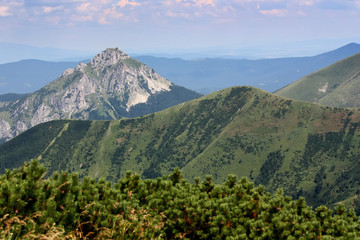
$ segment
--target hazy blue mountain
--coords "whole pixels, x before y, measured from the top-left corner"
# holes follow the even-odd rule
[[[177,58],[167,58],[147,56],[139,56],[135,58],[153,68],[162,75],[176,84],[183,86],[202,93],[208,93],[217,90],[233,86],[242,85],[247,85],[257,87],[270,92],[275,91],[309,74],[345,58],[360,52],[360,45],[355,43],[351,43],[333,51],[310,57],[300,57],[252,60],[242,59],[236,59],[208,58],[193,60],[185,60]]]
[[[62,74],[64,70],[69,68],[73,68],[80,62],[50,62],[38,60],[22,60],[22,61],[10,63],[2,64],[0,66],[0,94],[13,93],[28,93],[33,92],[41,88],[47,84],[51,81],[56,79]]]
[[[176,84],[205,94],[211,92],[231,86],[246,85],[257,87],[270,92],[273,92],[307,75],[330,65],[345,58],[360,52],[360,45],[355,43],[351,43],[333,51],[310,57],[279,58],[254,60],[242,59],[216,58],[207,58],[192,60],[185,60],[178,58],[171,58],[147,56],[136,56],[134,58],[148,65],[153,68],[163,76]],[[0,65],[0,94],[12,92],[19,93],[32,92],[39,89],[55,79],[67,68],[73,68],[78,62],[68,62],[52,63],[34,60],[26,60],[18,62]]]
[[[71,49],[64,49],[45,47],[38,47],[21,44],[8,43],[4,42],[0,42],[0,54],[1,52],[0,60],[0,64],[14,62],[26,59],[37,59],[47,61],[80,61],[89,58],[95,54],[95,51],[92,52],[88,51],[75,50]]]

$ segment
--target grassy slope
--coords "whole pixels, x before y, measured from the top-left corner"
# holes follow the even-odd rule
[[[281,96],[288,97],[293,99],[320,103],[326,105],[340,107],[360,107],[359,101],[360,97],[360,54],[357,54],[307,76],[281,89],[274,94]],[[326,92],[318,90],[326,86],[327,86]]]
[[[32,147],[40,149],[31,153],[25,149],[31,144],[27,139],[36,139],[36,130],[31,134],[27,132],[0,146],[0,162],[6,167],[19,167],[27,160],[41,156],[42,161],[48,168],[50,173],[56,170],[79,171],[81,177],[88,175],[95,177],[102,176],[114,181],[125,175],[126,170],[132,170],[141,174],[143,178],[154,178],[171,172],[176,167],[182,169],[186,178],[191,179],[196,176],[211,174],[216,182],[221,182],[231,173],[241,176],[247,176],[258,184],[263,184],[271,191],[282,186],[286,193],[296,197],[303,194],[311,204],[336,202],[355,195],[358,188],[358,161],[360,153],[360,133],[358,128],[360,117],[360,111],[356,109],[341,109],[328,107],[281,98],[254,88],[244,87],[238,87],[223,90],[160,112],[133,119],[123,119],[111,121],[55,121],[47,124],[56,124],[61,126],[52,128],[49,140],[38,138],[39,143]],[[43,126],[39,130],[46,132]]]

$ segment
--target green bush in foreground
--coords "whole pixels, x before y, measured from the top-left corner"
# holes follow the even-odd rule
[[[335,213],[323,205],[314,210],[306,204],[303,198],[293,201],[280,190],[273,196],[265,192],[262,186],[256,187],[245,178],[238,180],[231,174],[223,185],[215,185],[208,176],[203,183],[196,179],[194,184],[185,181],[179,171],[175,170],[172,175],[152,180],[143,180],[136,174],[129,173],[115,185],[102,179],[97,180],[86,178],[79,183],[78,174],[56,173],[49,179],[43,179],[46,169],[35,160],[14,171],[7,170],[5,174],[0,176],[0,238],[5,239],[154,239],[186,238],[191,239],[331,239],[336,238],[355,239],[360,237],[360,221],[353,210],[348,211],[341,205],[337,207]]]

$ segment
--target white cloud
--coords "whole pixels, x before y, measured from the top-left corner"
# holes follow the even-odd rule
[[[244,4],[247,3],[270,3],[268,2],[272,3],[276,3],[284,1],[285,0],[233,0],[233,2],[238,3]]]
[[[112,23],[108,20],[110,19],[119,19],[123,17],[124,15],[122,13],[118,12],[116,7],[115,5],[111,8],[105,9],[101,15],[100,13],[100,17],[99,20],[98,20],[100,24],[109,24]]]
[[[89,13],[90,12],[100,12],[102,10],[103,6],[102,4],[99,4],[94,1],[95,2],[88,2],[80,4],[77,8],[78,11],[81,12]]]
[[[176,17],[189,19],[191,17],[190,14],[183,12],[175,12],[171,10],[168,10],[165,14],[166,16],[171,17]]]
[[[9,10],[11,9],[7,6],[0,6],[0,17],[3,17],[12,16],[12,12],[11,14]]]
[[[355,2],[354,0],[354,5],[358,8],[360,8],[360,0],[356,0]]]
[[[321,2],[323,0],[298,0],[299,5],[302,6],[312,6],[316,4],[317,3]]]
[[[163,5],[168,7],[176,5],[186,7],[190,7],[195,6],[199,7],[208,6],[214,7],[216,6],[215,2],[218,0],[167,0],[162,3]]]
[[[133,7],[140,6],[141,4],[141,3],[125,0],[120,0],[116,5],[121,7],[122,8],[129,5],[129,6]]]
[[[214,0],[194,0],[194,2],[196,6],[200,6],[200,7],[205,5],[206,6],[210,6],[215,7],[215,3]]]
[[[42,9],[43,13],[47,14],[57,11],[63,10],[65,8],[62,6],[51,7],[49,6],[44,6]]]
[[[288,10],[286,9],[273,9],[269,10],[260,10],[259,12],[263,15],[275,16],[279,17],[283,17],[288,15]]]

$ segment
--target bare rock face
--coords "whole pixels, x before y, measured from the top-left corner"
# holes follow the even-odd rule
[[[131,58],[129,56],[118,48],[109,48],[97,55],[92,59],[91,58],[90,64],[93,66],[97,69],[103,69],[103,68],[108,66],[112,66],[123,60]]]
[[[171,91],[174,85],[169,81],[158,74],[151,68],[133,59],[118,48],[109,48],[97,55],[87,64],[81,63],[74,68],[65,70],[60,77],[43,88],[34,93],[25,99],[19,100],[11,104],[9,108],[13,124],[8,123],[4,120],[0,121],[1,130],[0,135],[0,139],[8,139],[19,134],[27,129],[40,123],[56,119],[114,119],[122,117],[134,116],[131,109],[139,104],[144,104],[149,105],[148,100],[158,94]],[[143,116],[143,113],[137,109],[138,114]],[[191,99],[186,99],[177,103],[179,103]],[[199,96],[194,93],[194,98]]]
[[[0,118],[0,139],[2,139],[6,140],[12,137],[12,136],[8,134],[11,132],[11,125],[7,122],[4,120]]]

